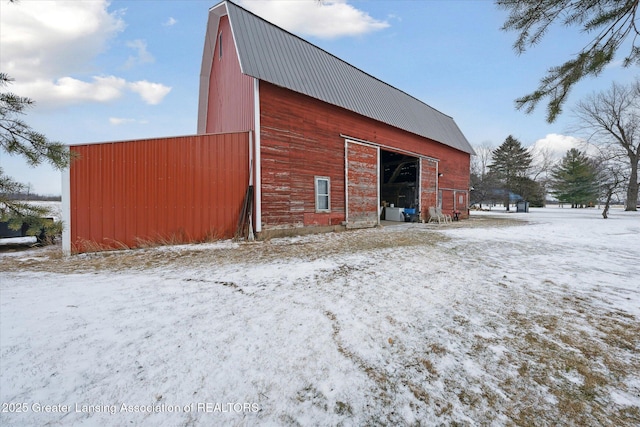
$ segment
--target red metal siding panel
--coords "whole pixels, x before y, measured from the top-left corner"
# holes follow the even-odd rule
[[[347,219],[349,228],[366,227],[370,227],[378,224],[379,213],[378,198],[378,148],[356,143],[347,143],[347,187],[348,195],[347,199],[348,203],[347,208],[348,212]]]
[[[212,237],[228,238],[233,236],[249,179],[248,163],[249,147],[249,133],[235,133],[107,143],[71,147],[72,151],[79,153],[81,157],[72,164],[70,172],[71,239],[74,253],[101,249],[138,246],[142,244],[174,241],[195,242]]]
[[[220,21],[210,77],[206,127],[206,133],[234,132],[254,130],[254,89],[253,78],[242,74],[227,15],[223,16]],[[219,56],[220,48],[220,33],[222,37],[222,57]]]
[[[113,170],[112,177],[114,184],[114,193],[111,213],[114,217],[114,227],[113,234],[115,242],[122,242],[126,240],[127,232],[127,214],[130,210],[126,207],[126,191],[128,183],[127,179],[126,170],[127,162],[125,162],[126,156],[126,144],[114,144],[113,149],[113,160],[112,164]],[[116,206],[122,206],[122,209],[116,209]]]
[[[101,225],[100,218],[103,210],[102,201],[102,195],[100,191],[96,191],[96,189],[101,187],[102,183],[102,163],[103,151],[102,149],[98,149],[95,157],[93,158],[94,162],[94,169],[98,172],[92,177],[94,184],[93,188],[91,188],[89,193],[90,221],[91,232],[88,237],[92,239],[99,235],[101,232]]]
[[[147,146],[148,141],[144,141],[139,144],[133,144],[134,158],[134,163],[133,172],[135,176],[135,181],[134,191],[131,195],[132,199],[128,202],[135,207],[136,214],[134,218],[135,223],[135,228],[134,235],[143,242],[150,238],[147,232],[148,222],[151,218],[148,218],[148,209],[146,197],[146,190],[148,185],[146,173],[153,173],[147,166],[145,160],[145,154],[153,155],[152,147]]]
[[[470,155],[439,143],[288,90],[260,81],[260,93],[262,178],[262,224],[264,230],[317,224],[314,200],[314,176],[319,175],[331,177],[331,215],[325,214],[325,223],[338,224],[345,220],[344,141],[342,134],[396,149],[408,151],[440,160],[437,168],[443,175],[439,180],[440,187],[467,190],[469,186],[469,167]],[[424,184],[433,189],[435,178],[434,164],[428,168],[430,176],[434,180]],[[434,199],[434,193],[424,195],[424,202]]]
[[[71,232],[78,228],[85,230],[90,229],[90,222],[91,216],[89,198],[90,190],[86,188],[87,191],[79,191],[78,186],[70,185],[70,198],[72,202],[75,201],[75,206],[72,205],[70,215],[71,217],[70,222]],[[73,183],[75,182],[88,183],[88,174],[91,169],[91,158],[86,147],[72,147],[71,150],[78,154],[78,160],[73,163],[70,169],[70,182]],[[74,167],[82,161],[88,167],[80,168]]]

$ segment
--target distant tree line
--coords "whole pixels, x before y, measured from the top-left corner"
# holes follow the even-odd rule
[[[601,203],[610,203],[614,195],[620,192],[622,179],[614,179],[615,185],[611,185],[612,175],[601,158],[590,157],[576,148],[569,149],[562,159],[556,162],[544,161],[542,163],[533,161],[534,157],[545,157],[523,147],[521,143],[511,135],[497,148],[487,153],[486,147],[479,147],[480,155],[488,156],[489,161],[483,166],[481,161],[475,160],[471,173],[471,202],[482,207],[482,203],[503,204],[509,210],[511,205],[519,201],[528,201],[532,207],[545,206],[547,195],[552,195],[558,202],[568,204],[573,208],[581,208]]]
[[[8,200],[29,201],[61,201],[61,196],[59,195],[53,196],[55,195],[41,195],[36,193],[24,192],[18,192],[16,193],[8,193],[4,195]]]
[[[493,150],[486,145],[476,148],[477,156],[472,165],[471,176],[471,203],[482,207],[483,203],[495,204],[502,203],[508,211],[513,203],[523,200],[530,202],[530,206],[543,206],[545,202],[545,183],[532,178],[534,171],[532,166],[533,158],[531,153],[523,147],[520,141],[509,135],[499,147]]]
[[[509,211],[510,205],[520,200],[526,200],[533,206],[543,206],[547,195],[553,195],[557,201],[569,204],[574,208],[604,204],[603,217],[607,218],[610,205],[616,198],[624,201],[626,211],[636,211],[638,204],[638,165],[640,157],[640,81],[636,80],[633,84],[626,86],[614,83],[608,91],[593,95],[578,103],[574,110],[581,130],[589,133],[589,138],[585,142],[592,148],[591,153],[575,148],[570,149],[560,161],[554,161],[549,152],[535,152],[524,148],[520,142],[510,134],[499,147],[494,149],[486,144],[477,147],[471,170],[471,203],[482,207],[482,203],[503,203]]]

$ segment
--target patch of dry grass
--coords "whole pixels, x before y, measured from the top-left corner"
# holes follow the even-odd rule
[[[26,256],[12,256],[0,266],[0,271],[13,271],[36,270],[63,273],[102,270],[110,271],[139,270],[158,268],[168,266],[180,267],[186,265],[214,265],[249,262],[267,262],[294,258],[310,261],[334,255],[355,253],[393,248],[408,249],[424,245],[434,245],[447,239],[443,235],[423,227],[409,227],[400,231],[382,228],[351,231],[321,235],[313,235],[296,238],[273,239],[255,242],[242,242],[235,245],[218,248],[214,246],[200,245],[168,246],[164,244],[180,243],[180,240],[146,241],[142,248],[85,253],[68,257],[63,257],[60,245],[21,251]],[[166,246],[158,249],[157,246]]]
[[[67,257],[63,256],[60,244],[31,249],[14,248],[14,253],[24,253],[25,257],[12,255],[9,262],[0,263],[0,271],[12,271],[35,270],[63,273],[103,270],[111,271],[142,270],[170,265],[181,266],[194,263],[224,264],[248,262],[265,262],[293,258],[309,261],[334,255],[347,254],[396,248],[410,251],[423,245],[432,246],[449,239],[438,230],[454,228],[474,227],[505,227],[522,225],[527,223],[504,215],[493,217],[475,217],[450,224],[399,224],[388,227],[303,236],[296,238],[271,239],[257,242],[242,242],[231,248],[217,249],[196,244],[174,248],[170,246],[183,244],[185,237],[179,235],[139,240],[139,249],[130,249],[124,245],[110,244],[118,250],[104,250],[110,248],[96,243],[82,242],[90,249],[89,253]],[[212,233],[204,242],[217,242],[217,236]],[[168,246],[163,250],[157,250],[157,246]]]
[[[506,379],[500,387],[519,403],[510,407],[510,418],[519,425],[547,425],[551,424],[572,425],[639,425],[638,406],[624,406],[611,414],[611,390],[633,393],[627,380],[640,371],[640,321],[625,313],[623,326],[620,319],[612,318],[575,305],[588,303],[578,298],[564,298],[558,303],[567,316],[545,315],[528,316],[512,312],[507,316],[514,334],[505,336],[502,340],[503,344],[514,351],[511,363],[517,363],[518,379]],[[584,318],[584,323],[578,322],[571,312],[591,313]],[[549,394],[556,399],[552,406],[543,398]],[[599,333],[590,333],[588,328],[592,328]],[[535,332],[544,328],[544,333]]]

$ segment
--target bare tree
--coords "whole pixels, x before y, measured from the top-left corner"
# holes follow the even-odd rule
[[[548,174],[553,167],[558,163],[552,150],[548,147],[538,148],[532,147],[529,151],[531,155],[532,159],[531,177],[533,180],[546,179]]]
[[[607,158],[627,158],[626,166],[629,170],[626,192],[626,211],[637,211],[639,185],[638,180],[638,165],[640,157],[640,81],[636,80],[633,84],[627,86],[614,83],[608,91],[593,94],[577,104],[574,109],[574,113],[582,129],[588,133],[588,140],[599,148]]]
[[[596,159],[596,162],[598,169],[600,189],[600,194],[604,201],[604,205],[602,215],[604,219],[608,219],[608,214],[613,197],[624,185],[628,178],[625,175],[625,168],[615,159],[609,159],[601,156]]]
[[[489,175],[489,167],[492,157],[492,153],[494,148],[490,141],[484,141],[478,146],[474,146],[475,156],[472,156],[471,163],[471,187],[472,191],[470,200],[472,204],[478,204],[482,209],[482,203],[488,200],[495,184]]]
[[[533,161],[530,173],[530,178],[538,184],[543,193],[543,206],[546,205],[546,201],[545,201],[549,185],[550,179],[549,175],[553,168],[557,165],[558,161],[549,147],[537,148],[534,147],[529,150]]]
[[[491,161],[492,152],[494,148],[490,141],[484,141],[478,146],[473,146],[476,155],[472,157],[471,164],[471,172],[483,178],[488,171],[488,166]]]

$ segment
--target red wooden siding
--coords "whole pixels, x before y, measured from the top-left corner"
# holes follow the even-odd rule
[[[428,220],[428,208],[436,206],[437,201],[436,186],[437,164],[435,161],[424,158],[420,160],[420,174],[419,172],[420,180],[420,220]]]
[[[216,237],[228,238],[233,236],[249,179],[248,163],[249,149],[249,133],[233,133],[128,141],[75,146],[70,149],[81,157],[70,167],[70,204],[71,216],[70,229],[72,252],[79,252],[111,248],[134,247],[146,242],[194,242]]]
[[[462,216],[466,216],[468,212],[468,193],[467,191],[444,188],[442,191],[442,207],[443,211],[447,212],[451,211],[456,210],[461,212]]]
[[[403,150],[438,159],[438,171],[444,175],[439,178],[439,186],[467,190],[469,185],[469,154],[405,131],[390,126],[283,88],[260,81],[261,142],[262,168],[262,224],[264,229],[317,225],[338,224],[345,220],[344,138],[341,134],[379,144],[387,149]],[[331,177],[331,214],[315,214],[314,189],[314,178],[316,174]],[[428,173],[433,179],[431,187],[435,181],[435,170],[429,165]],[[433,193],[423,200],[432,200],[435,207],[435,198]]]
[[[253,78],[242,74],[227,15],[223,16],[220,21],[210,77],[206,127],[206,133],[236,132],[254,130],[254,93]],[[220,56],[220,40],[222,40],[222,56]]]
[[[379,223],[378,206],[379,208],[378,194],[379,190],[378,185],[378,164],[379,160],[377,147],[351,142],[347,142],[347,146],[346,150],[347,160],[348,224],[348,228],[370,227]]]
[[[461,211],[465,211],[469,208],[468,201],[468,193],[463,191],[455,191],[454,194],[454,209],[457,210]]]

